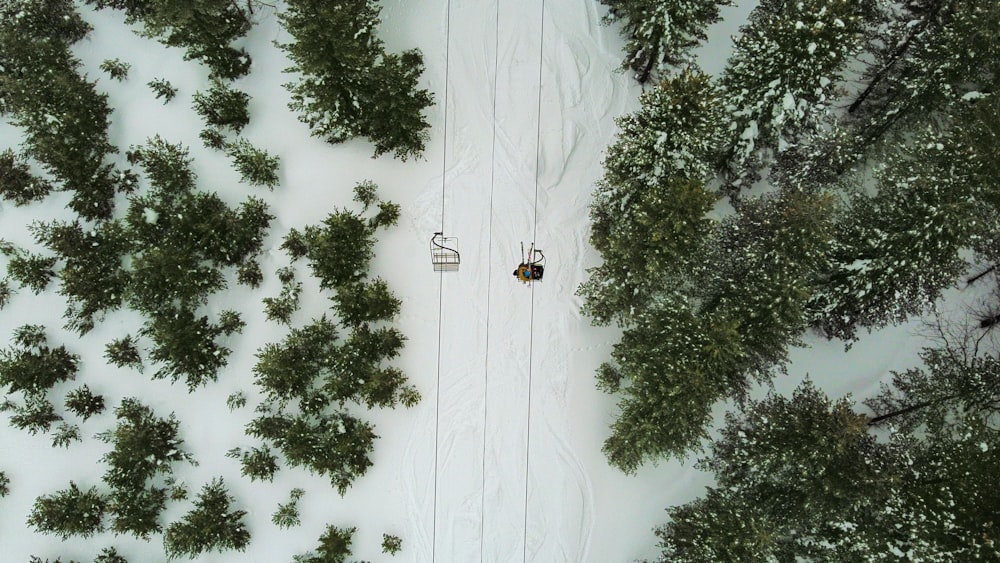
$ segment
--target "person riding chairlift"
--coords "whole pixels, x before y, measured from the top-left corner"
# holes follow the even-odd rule
[[[514,271],[513,274],[517,279],[526,284],[535,281],[540,281],[544,274],[544,255],[542,251],[534,248],[533,242],[528,253]],[[523,242],[522,244],[522,254],[523,252]]]

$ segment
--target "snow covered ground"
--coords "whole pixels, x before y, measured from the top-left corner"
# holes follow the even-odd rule
[[[333,147],[313,138],[286,108],[287,59],[271,42],[288,40],[272,14],[265,14],[245,42],[255,61],[251,75],[235,84],[252,95],[252,119],[243,136],[282,158],[282,184],[271,193],[240,185],[224,154],[205,150],[196,136],[202,125],[191,108],[191,95],[207,86],[206,71],[155,42],[135,36],[117,13],[84,11],[97,30],[75,50],[115,106],[111,138],[122,150],[155,134],[190,146],[201,189],[217,191],[232,205],[252,193],[267,200],[277,218],[265,245],[265,285],[257,292],[232,285],[208,307],[213,313],[232,307],[242,312],[248,327],[227,344],[235,351],[219,380],[196,392],[142,375],[106,366],[101,356],[106,341],[137,331],[141,321],[132,313],[115,313],[82,340],[60,329],[64,304],[52,289],[38,297],[23,290],[0,315],[0,344],[22,323],[45,323],[52,339],[84,357],[81,379],[56,389],[56,396],[85,381],[113,407],[123,397],[138,396],[162,416],[176,411],[185,443],[200,465],[175,467],[192,492],[221,474],[247,515],[253,539],[246,553],[207,554],[197,561],[283,562],[312,548],[326,525],[357,526],[354,554],[360,560],[389,561],[379,548],[383,531],[403,538],[403,549],[393,562],[609,562],[656,556],[652,527],[663,522],[665,507],[699,496],[707,478],[688,463],[661,463],[628,477],[609,467],[599,450],[614,414],[614,399],[595,390],[593,373],[619,335],[613,328],[593,328],[580,314],[575,289],[599,259],[588,243],[587,205],[595,181],[600,177],[602,152],[615,135],[614,118],[636,108],[639,88],[627,75],[615,72],[621,57],[618,30],[600,25],[603,9],[592,0],[385,0],[382,35],[390,50],[422,49],[427,67],[423,80],[438,102],[428,114],[433,134],[422,161],[370,159],[371,146],[360,140]],[[399,325],[410,340],[398,363],[424,396],[415,408],[369,413],[380,435],[372,469],[341,498],[327,481],[301,470],[281,469],[273,483],[252,483],[240,477],[238,462],[223,456],[232,447],[253,445],[242,432],[256,404],[251,372],[257,348],[280,339],[287,330],[265,320],[260,299],[280,292],[274,271],[288,262],[277,247],[287,230],[317,223],[336,207],[349,205],[354,184],[374,179],[384,197],[402,205],[401,225],[381,236],[374,267],[404,302]],[[23,563],[31,556],[91,561],[102,547],[113,545],[132,562],[164,560],[159,537],[148,543],[107,534],[64,542],[32,532],[24,523],[35,497],[64,488],[71,479],[82,486],[101,485],[103,444],[88,437],[113,425],[110,411],[81,425],[86,440],[67,449],[51,449],[48,439],[0,426],[0,466],[11,478],[11,495],[0,500],[0,560]],[[889,370],[913,366],[916,352],[909,325],[871,336],[845,354],[842,344],[815,341],[812,348],[794,351],[790,377],[776,380],[777,389],[789,391],[807,373],[832,395],[866,395]],[[64,216],[65,194],[24,209],[0,206],[0,237],[30,248],[29,221]],[[706,71],[721,71],[734,34],[755,2],[745,0],[723,11],[726,20],[712,28],[710,44],[698,52]],[[429,263],[428,239],[438,230],[458,238],[463,263],[458,273],[434,274]],[[546,252],[545,281],[528,288],[512,278],[522,244],[534,241]],[[271,524],[271,514],[293,487],[303,487],[302,525],[285,531]],[[325,312],[325,298],[307,281],[298,325]],[[128,80],[119,85],[97,69],[102,60],[117,57],[133,65]],[[181,92],[164,107],[145,86],[152,78],[168,78]],[[249,406],[230,413],[224,399],[235,390],[248,393]],[[189,507],[183,501],[169,507],[163,523],[175,520]],[[0,138],[16,145],[17,131],[3,124]]]

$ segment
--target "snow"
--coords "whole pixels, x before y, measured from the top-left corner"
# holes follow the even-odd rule
[[[130,312],[115,312],[83,339],[60,328],[65,304],[52,288],[38,297],[22,289],[2,313],[0,345],[23,323],[45,323],[51,343],[63,343],[84,359],[81,377],[54,389],[54,398],[83,383],[105,396],[110,409],[80,425],[85,442],[52,449],[46,436],[32,436],[0,424],[0,467],[11,479],[11,495],[0,500],[0,539],[6,561],[27,561],[30,555],[92,561],[101,548],[113,545],[131,561],[163,560],[161,537],[146,542],[107,533],[60,542],[25,527],[34,498],[76,484],[103,487],[100,458],[109,446],[90,437],[114,426],[113,408],[123,397],[138,397],[161,417],[177,412],[183,445],[199,464],[174,463],[175,476],[194,498],[201,486],[220,474],[246,516],[252,539],[247,552],[209,553],[197,562],[287,561],[315,546],[327,524],[359,527],[353,543],[355,559],[404,562],[533,561],[541,563],[626,561],[657,556],[652,528],[666,520],[664,509],[700,496],[709,479],[693,467],[693,459],[648,465],[631,477],[609,467],[600,450],[615,413],[615,399],[596,390],[593,372],[609,355],[619,331],[589,326],[574,291],[600,259],[588,243],[587,208],[604,151],[615,135],[614,118],[637,108],[639,89],[628,74],[615,72],[623,55],[618,30],[600,25],[603,10],[596,1],[532,0],[452,2],[429,0],[422,2],[384,2],[380,32],[389,50],[422,49],[427,67],[422,79],[438,103],[427,112],[433,133],[423,160],[370,159],[372,147],[361,139],[334,146],[313,138],[287,109],[288,60],[272,43],[290,40],[269,12],[244,42],[254,60],[252,74],[234,85],[252,95],[246,139],[281,158],[281,184],[272,193],[242,185],[225,155],[202,148],[190,96],[208,87],[207,70],[183,59],[180,51],[134,35],[116,11],[84,12],[97,31],[75,48],[91,76],[106,90],[115,109],[109,135],[122,151],[156,134],[190,147],[201,190],[216,191],[231,206],[251,195],[267,200],[276,219],[265,243],[265,285],[256,292],[233,284],[207,307],[213,315],[230,308],[242,311],[247,328],[224,343],[234,351],[219,380],[188,395],[184,385],[150,378],[154,365],[141,374],[105,366],[103,344],[138,330],[142,321]],[[399,325],[409,340],[397,364],[424,395],[416,408],[364,413],[379,433],[373,468],[340,498],[326,479],[283,467],[272,483],[250,483],[226,451],[255,445],[242,431],[261,398],[251,379],[255,350],[286,335],[287,329],[265,320],[260,299],[281,293],[275,271],[289,263],[278,247],[287,230],[318,223],[336,207],[349,205],[354,184],[368,178],[380,186],[380,195],[403,206],[399,226],[381,235],[374,267],[403,302]],[[871,394],[890,371],[916,364],[911,325],[873,333],[845,352],[842,343],[809,338],[811,347],[792,350],[790,375],[774,381],[778,391],[790,392],[806,375],[834,396]],[[35,219],[68,218],[66,193],[27,208],[0,207],[0,237],[27,248],[34,246],[27,226]],[[707,71],[717,74],[732,47],[729,38],[754,3],[745,0],[723,10],[727,20],[710,28],[710,44],[697,51]],[[426,254],[432,232],[458,237],[463,261],[458,273],[434,274]],[[534,240],[547,256],[546,281],[527,288],[511,278],[523,243]],[[306,491],[299,503],[303,525],[285,529],[273,525],[271,515],[295,487]],[[292,320],[299,326],[329,307],[303,267],[303,308]],[[128,79],[118,84],[97,69],[104,59],[117,57],[133,64]],[[155,99],[146,82],[166,77],[180,92],[169,105]],[[380,552],[383,532],[403,538],[402,552],[390,559]],[[193,503],[170,503],[160,522],[176,522]],[[230,412],[226,398],[240,391],[248,397],[248,406]],[[16,130],[0,123],[0,139],[17,144]],[[741,136],[752,144],[758,133],[752,121]]]

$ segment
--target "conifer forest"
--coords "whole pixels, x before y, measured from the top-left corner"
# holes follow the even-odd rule
[[[393,2],[358,0],[0,0],[0,420],[0,559],[14,563],[480,561],[796,562],[1000,561],[1000,93],[1000,1],[962,0],[525,0]],[[459,236],[453,272],[431,271],[427,241],[436,230]],[[545,249],[545,279],[509,279],[529,244]]]

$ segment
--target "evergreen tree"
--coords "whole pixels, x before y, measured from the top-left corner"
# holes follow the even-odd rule
[[[11,481],[4,471],[0,471],[0,498],[4,497],[8,495],[10,491],[9,486]]]
[[[101,8],[124,10],[127,23],[143,23],[143,35],[159,38],[167,46],[180,46],[185,48],[185,59],[202,61],[209,69],[214,78],[233,80],[248,73],[251,62],[246,50],[232,47],[231,43],[246,34],[252,26],[248,15],[238,4],[227,0],[205,0],[193,3],[182,0],[87,0],[88,4]]]
[[[104,357],[113,365],[120,367],[129,367],[142,372],[143,364],[141,356],[137,347],[137,339],[130,335],[126,336],[112,341],[105,346],[105,352]]]
[[[78,425],[62,422],[57,425],[56,430],[52,437],[52,447],[67,447],[71,444],[69,443],[82,441]]]
[[[267,297],[263,298],[265,314],[269,320],[275,321],[283,324],[290,325],[292,316],[299,308],[299,299],[302,289],[302,283],[294,280],[294,270],[289,267],[278,269],[278,277],[282,284],[281,294],[275,298]]]
[[[814,297],[815,324],[831,337],[853,338],[858,328],[877,328],[902,321],[926,311],[967,268],[970,251],[979,250],[982,257],[990,262],[996,255],[990,249],[1000,225],[996,217],[1000,202],[996,196],[995,179],[998,170],[995,155],[1000,148],[1000,103],[995,96],[972,104],[960,111],[948,129],[925,129],[908,147],[886,158],[885,167],[875,174],[877,192],[873,195],[858,193],[851,197],[839,223],[830,269],[826,272],[822,290]]]
[[[165,104],[171,101],[176,95],[178,91],[168,80],[157,78],[152,80],[147,84],[151,89],[157,99],[163,99],[163,103]]]
[[[341,285],[333,297],[334,307],[342,323],[351,327],[359,327],[371,322],[384,321],[391,321],[399,312],[402,303],[392,292],[385,281],[380,278],[376,278],[370,282],[360,282]]]
[[[250,539],[250,535],[242,521],[245,511],[231,509],[230,505],[235,499],[230,496],[222,478],[218,478],[203,487],[196,500],[194,509],[187,513],[182,520],[169,525],[164,534],[164,545],[168,558],[187,557],[195,557],[208,551],[216,551],[233,550],[244,551]]]
[[[125,398],[114,411],[118,421],[116,427],[97,436],[101,440],[112,445],[112,449],[101,458],[108,466],[103,479],[110,487],[127,495],[142,490],[148,480],[161,473],[170,474],[172,462],[192,460],[191,456],[181,449],[182,440],[178,436],[178,422],[172,413],[167,419],[156,417],[151,409],[133,398]]]
[[[214,81],[211,87],[207,93],[198,92],[194,94],[194,109],[205,121],[207,125],[220,129],[227,128],[237,133],[248,124],[250,119],[248,107],[250,96],[244,92],[230,88],[220,81]]]
[[[67,393],[65,400],[65,404],[66,408],[81,418],[84,422],[90,417],[104,412],[105,408],[105,403],[103,395],[94,395],[87,385],[84,385]]]
[[[242,391],[238,391],[231,394],[227,398],[226,404],[230,411],[233,411],[239,408],[246,406],[247,402],[247,397]]]
[[[325,316],[301,328],[293,329],[280,344],[271,343],[264,346],[256,355],[258,360],[254,367],[255,381],[270,397],[283,401],[292,400],[306,396],[315,388],[315,384],[333,364],[339,352],[337,328]]]
[[[298,526],[301,522],[297,502],[304,494],[304,490],[299,488],[294,488],[290,493],[290,498],[288,503],[284,504],[279,504],[277,509],[272,516],[272,522],[277,526],[281,528],[289,528],[293,526]]]
[[[129,563],[123,556],[119,555],[114,547],[102,549],[100,554],[95,558],[94,563]]]
[[[150,360],[164,364],[152,376],[157,379],[184,380],[190,392],[209,381],[215,381],[221,368],[225,366],[231,350],[217,343],[215,339],[227,334],[224,326],[210,323],[206,316],[197,316],[189,309],[182,309],[171,315],[158,316],[146,324],[141,333],[153,340],[153,346],[149,353]]]
[[[12,289],[8,279],[4,278],[5,279],[0,279],[0,309],[3,309],[9,302],[15,291]]]
[[[241,138],[225,147],[227,154],[232,160],[234,166],[240,174],[243,181],[253,185],[265,186],[272,189],[279,181],[277,171],[279,164],[279,158],[270,154],[266,151],[255,147],[246,140]]]
[[[375,36],[379,21],[379,8],[376,0],[292,0],[280,16],[282,24],[295,41],[282,46],[294,64],[287,70],[300,74],[297,80],[286,85],[292,96],[291,109],[300,113],[299,119],[310,127],[313,134],[335,144],[360,135],[375,143],[375,157],[390,151],[402,159],[419,156],[423,152],[427,139],[429,125],[421,112],[433,102],[428,90],[417,89],[418,80],[423,71],[423,58],[417,50],[411,50],[398,54],[386,52],[382,41]]]
[[[394,556],[402,549],[402,539],[397,536],[383,533],[382,552]]]
[[[293,466],[304,466],[321,475],[327,475],[342,496],[355,479],[363,475],[372,464],[370,457],[376,436],[371,425],[343,412],[331,414],[303,414],[295,417],[284,414],[263,414],[247,425],[247,434],[273,443],[284,455],[288,463]]]
[[[269,448],[265,447],[260,447],[245,451],[237,447],[227,452],[227,457],[241,461],[241,474],[248,477],[253,481],[258,480],[271,482],[278,469],[278,465],[275,457]]]
[[[26,251],[14,248],[9,245],[0,245],[0,252],[9,258],[7,269],[8,277],[17,282],[23,287],[30,288],[36,295],[42,293],[55,275],[54,269],[57,257],[36,255]]]
[[[17,206],[23,206],[35,201],[39,201],[43,199],[52,191],[53,187],[49,182],[36,176],[32,173],[23,156],[15,154],[13,150],[8,149],[0,154],[0,198],[13,202]]]
[[[635,79],[645,84],[650,77],[664,73],[668,67],[674,67],[689,59],[690,51],[706,39],[705,29],[710,25],[719,21],[719,7],[730,5],[732,0],[601,0],[602,5],[608,6],[610,12],[602,19],[606,24],[621,23],[622,35],[627,39],[626,56],[620,68],[633,70]]]
[[[153,486],[126,486],[117,488],[113,488],[109,498],[109,512],[112,518],[110,529],[117,534],[131,534],[140,539],[148,541],[152,535],[162,532],[159,516],[165,508],[167,500],[167,492],[164,488]]]
[[[60,421],[62,417],[55,413],[53,404],[40,395],[32,395],[27,398],[24,405],[15,407],[15,412],[10,418],[10,424],[15,428],[26,430],[32,435],[50,430],[53,423]]]
[[[295,563],[345,563],[351,554],[351,546],[356,528],[339,528],[328,524],[325,532],[319,537],[320,545],[311,554],[294,556]]]
[[[37,325],[24,325],[16,330],[14,336],[14,347],[0,351],[0,385],[7,386],[8,393],[22,392],[26,395],[42,395],[59,382],[74,379],[78,369],[79,357],[67,351],[63,345],[52,349],[48,346],[44,327]]]
[[[68,489],[50,495],[37,498],[28,519],[27,523],[41,533],[58,534],[64,541],[71,536],[88,537],[103,530],[102,522],[106,508],[106,499],[93,487],[86,491],[79,489],[77,485],[71,481]]]
[[[100,66],[101,70],[109,74],[111,78],[118,81],[122,81],[127,78],[131,65],[116,58],[117,59],[107,59],[102,62]]]
[[[712,173],[710,165],[718,148],[724,122],[719,93],[707,76],[696,69],[689,69],[666,80],[641,96],[640,110],[617,120],[621,131],[607,151],[604,175],[594,193],[591,209],[591,244],[601,253],[603,264],[588,271],[589,277],[577,292],[586,300],[582,310],[598,324],[630,324],[633,316],[658,299],[658,295],[682,284],[681,274],[695,266],[700,249],[713,224],[705,216],[717,199],[705,186]]]
[[[800,137],[816,129],[829,114],[848,64],[864,47],[865,35],[876,16],[876,3],[872,0],[808,0],[796,2],[781,0],[763,0],[754,10],[735,42],[734,52],[720,80],[729,105],[733,107],[729,138],[722,162],[729,190],[735,192],[757,180],[770,151],[782,152],[799,141]]]
[[[35,223],[33,233],[38,241],[54,252],[64,264],[58,275],[60,286],[58,292],[69,300],[69,306],[64,315],[67,321],[66,327],[82,335],[92,329],[97,321],[101,320],[105,312],[119,308],[132,278],[122,265],[122,258],[128,249],[127,239],[120,223],[116,221],[104,221],[95,226],[86,228],[79,221],[67,222]]]

